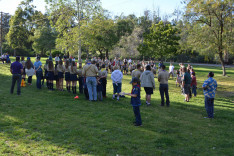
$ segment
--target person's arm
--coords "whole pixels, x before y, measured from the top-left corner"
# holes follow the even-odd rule
[[[82,71],[82,75],[85,76],[86,76],[85,66]]]
[[[208,82],[206,81],[205,80],[202,86],[202,87],[205,91],[208,87]]]
[[[153,85],[153,89],[155,89],[155,82],[153,73],[150,74],[152,85]]]
[[[161,78],[161,74],[159,72],[158,77],[158,82],[160,82]]]
[[[10,66],[10,71],[12,75],[13,73],[12,74],[13,70],[12,72],[12,66]]]
[[[128,95],[132,97],[137,97],[137,94],[126,93],[128,94],[125,95]]]

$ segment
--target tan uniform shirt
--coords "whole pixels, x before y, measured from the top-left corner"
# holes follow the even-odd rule
[[[85,65],[83,69],[82,74],[87,77],[96,77],[98,72],[98,70],[96,66],[92,64],[88,65]]]
[[[79,69],[78,72],[78,76],[80,77],[84,76],[82,74],[82,69]]]
[[[132,78],[135,77],[137,77],[139,80],[142,73],[140,70],[136,69],[137,70],[134,70],[132,74]]]
[[[69,74],[70,70],[69,67],[70,67],[69,65],[67,69],[65,66],[64,70],[65,68],[65,73],[68,72]]]
[[[61,67],[59,64],[57,67],[57,71],[60,72],[65,72],[65,68],[62,64]]]
[[[71,74],[77,74],[78,72],[76,65],[75,67],[74,65],[72,70],[71,66],[69,66],[70,75]]]
[[[163,71],[160,71],[158,75],[158,79],[160,80],[160,84],[168,84],[169,73],[168,72],[164,70],[165,71],[161,70]]]

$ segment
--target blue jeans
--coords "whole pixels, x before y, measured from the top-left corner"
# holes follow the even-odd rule
[[[195,97],[197,95],[196,86],[194,84],[192,87],[192,92],[194,95]]]
[[[133,109],[135,117],[135,121],[137,125],[141,125],[142,123],[140,111],[140,106],[133,106]]]
[[[168,90],[168,84],[160,84],[159,91],[160,89],[161,101],[161,105],[164,106],[164,94],[165,92],[166,99],[166,103],[168,107],[170,104]]]
[[[37,80],[36,81],[36,85],[38,89],[41,89],[41,83],[42,75],[42,71],[37,71],[36,74]]]
[[[13,74],[12,77],[12,83],[10,92],[12,95],[14,91],[14,87],[17,80],[17,94],[20,95],[21,91],[21,74]]]
[[[214,116],[213,117],[214,109],[214,98],[205,97],[205,108],[207,112],[207,114],[209,118],[213,118]]]
[[[97,99],[97,84],[96,77],[87,77],[86,80],[86,82],[88,90],[89,96],[89,100],[92,101],[94,100],[95,102]]]

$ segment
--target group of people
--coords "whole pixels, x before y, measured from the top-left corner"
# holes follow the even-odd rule
[[[20,61],[20,57],[16,57],[16,62],[11,64],[11,71],[13,75],[12,82],[11,92],[13,95],[14,86],[17,80],[18,89],[16,94],[20,95],[20,84],[21,78],[25,80],[27,74],[28,78],[28,84],[32,85],[32,76],[36,75],[37,78],[36,83],[37,88],[40,89],[46,79],[46,85],[49,90],[54,90],[53,86],[54,86],[53,82],[56,81],[56,89],[63,92],[63,83],[65,77],[66,84],[66,88],[69,93],[72,88],[73,94],[77,95],[76,91],[77,81],[79,82],[79,93],[82,94],[84,93],[86,98],[90,101],[95,101],[99,100],[102,101],[106,96],[107,75],[110,71],[113,87],[113,99],[120,100],[120,96],[128,95],[131,96],[131,102],[136,119],[135,124],[137,126],[141,126],[142,124],[140,112],[141,99],[140,95],[141,87],[145,89],[146,95],[145,99],[147,107],[151,105],[151,96],[156,88],[155,83],[155,75],[152,68],[156,67],[156,63],[152,61],[147,62],[141,61],[137,61],[138,64],[136,65],[134,70],[130,71],[132,78],[131,82],[133,87],[131,93],[126,93],[122,92],[122,81],[125,70],[125,61],[128,66],[134,62],[126,59],[125,58],[122,65],[117,58],[114,59],[114,63],[106,58],[105,60],[94,58],[85,60],[85,66],[82,68],[82,60],[78,60],[77,64],[72,58],[63,58],[56,56],[54,64],[52,57],[49,57],[46,61],[46,63],[43,67],[38,55],[34,64],[31,61],[29,56],[25,62],[22,56]],[[196,96],[196,79],[194,69],[190,66],[186,67],[182,64],[180,64],[180,68],[177,72],[177,82],[182,88],[183,92],[185,95],[185,101],[189,101],[190,93],[190,87],[192,86],[194,95]],[[159,89],[161,97],[161,106],[170,106],[170,102],[168,90],[168,80],[170,75],[174,76],[174,67],[171,63],[167,72],[166,67],[162,62],[159,62],[158,67],[158,81],[160,84]],[[208,108],[213,104],[212,98],[214,98],[215,91],[217,87],[217,83],[211,88],[209,83],[215,84],[216,81],[211,78],[215,75],[209,72],[209,80],[203,84],[204,92],[206,97],[207,109],[209,118],[212,118],[212,108]],[[210,90],[213,90],[212,95]],[[165,95],[166,101],[164,98]],[[206,89],[207,93],[205,93]]]
[[[3,53],[1,56],[1,60],[3,64],[6,63],[11,63],[11,61],[8,53]]]

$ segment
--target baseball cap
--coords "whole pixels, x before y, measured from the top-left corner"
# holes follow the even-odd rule
[[[131,84],[136,82],[137,84],[139,81],[139,79],[137,77],[133,77],[130,83]]]

